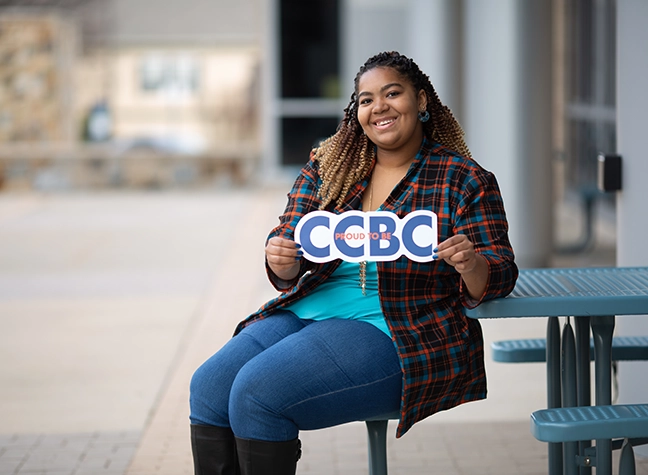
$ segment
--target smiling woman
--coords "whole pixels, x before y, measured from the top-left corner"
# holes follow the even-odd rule
[[[400,413],[397,438],[406,433],[413,424],[437,412],[486,397],[482,331],[478,320],[466,318],[465,311],[489,299],[505,296],[513,289],[518,273],[508,235],[508,226],[496,178],[471,159],[461,128],[448,108],[441,103],[428,78],[410,58],[388,51],[368,59],[355,78],[355,90],[336,133],[312,151],[310,159],[297,178],[278,226],[271,231],[265,247],[267,276],[280,294],[238,325],[234,337],[195,372],[191,384],[191,428],[196,474],[294,475],[300,452],[299,432]],[[316,258],[296,242],[303,227],[330,229],[345,237],[334,244],[348,251],[347,239],[359,239],[362,231],[370,249],[386,251],[376,243],[389,240],[387,224],[365,230],[358,224],[384,215],[391,212],[404,223],[402,238],[409,248],[421,250],[423,245],[412,237],[420,216],[438,239],[432,245],[426,240],[427,258],[394,251],[386,258],[340,255]],[[338,220],[353,219],[348,225],[332,226]],[[307,225],[314,215],[323,221]]]

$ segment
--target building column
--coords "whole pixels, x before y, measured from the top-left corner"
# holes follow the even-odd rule
[[[407,12],[407,47],[402,53],[412,58],[419,66],[422,71],[428,75],[441,101],[450,108],[457,119],[462,123],[461,57],[462,53],[461,2],[454,0],[410,0]]]
[[[645,79],[648,75],[648,57],[645,52],[645,47],[648,43],[648,30],[646,26],[648,18],[648,2],[641,0],[618,0],[617,5],[617,135],[618,151],[622,158],[622,189],[617,196],[617,266],[648,266],[648,249],[645,244],[645,237],[648,233],[648,221],[646,217],[648,198],[645,191],[648,174],[648,161],[646,157],[645,137],[648,124],[646,113],[648,109],[648,98],[645,93]],[[648,374],[648,362],[621,362],[619,372],[619,403],[636,403],[648,401],[648,384],[642,375]],[[621,317],[616,320],[617,334],[629,336],[648,335],[648,317]],[[648,456],[648,446],[634,448],[639,455]]]
[[[501,0],[485,2],[481,0],[466,0],[464,4],[464,20],[465,62],[463,66],[464,77],[465,113],[464,127],[468,144],[476,161],[496,174],[502,192],[510,228],[510,236],[519,266],[525,268],[547,266],[552,249],[553,230],[551,105],[552,101],[552,85],[551,0]]]
[[[341,88],[345,107],[353,90],[353,81],[359,69],[367,59],[383,51],[394,50],[406,55],[408,39],[408,27],[407,22],[408,0],[342,0],[341,17],[341,39],[342,79]]]

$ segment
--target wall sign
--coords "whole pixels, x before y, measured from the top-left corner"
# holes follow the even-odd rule
[[[384,211],[365,212],[353,211],[336,214],[325,211],[315,211],[302,216],[295,229],[295,241],[302,246],[304,257],[313,262],[320,263],[338,259],[352,262],[369,261],[388,261],[395,260],[403,255],[414,261],[422,262],[431,261],[438,242],[437,215],[431,211],[417,210],[400,219],[396,214]]]

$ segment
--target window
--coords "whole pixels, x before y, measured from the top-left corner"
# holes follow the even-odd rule
[[[588,0],[570,0],[565,2],[566,11],[567,73],[566,108],[567,136],[566,151],[568,184],[576,189],[594,188],[596,184],[597,157],[600,152],[607,153],[616,153],[616,53],[616,0],[603,0],[595,2]]]
[[[339,105],[340,94],[339,77],[340,72],[339,35],[339,0],[278,0],[279,12],[278,18],[279,40],[278,45],[280,57],[279,78],[279,99],[282,104],[282,111],[279,115],[281,146],[280,160],[282,165],[303,165],[308,159],[310,151],[315,144],[334,133],[339,122],[342,109]]]
[[[313,147],[317,146],[320,141],[335,133],[339,120],[336,118],[283,118],[281,124],[282,132],[281,134],[283,146],[282,159],[282,164],[292,166],[296,165],[301,166],[307,162],[309,158],[309,154]]]
[[[191,94],[198,90],[198,68],[197,61],[192,57],[188,55],[174,55],[152,54],[143,59],[141,65],[140,83],[141,89],[145,92],[167,94]]]

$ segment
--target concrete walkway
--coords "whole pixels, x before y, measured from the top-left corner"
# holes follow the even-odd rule
[[[276,293],[266,281],[263,265],[263,242],[284,207],[286,186],[275,189],[234,189],[210,192],[23,194],[0,194],[0,463],[0,475],[66,475],[101,474],[119,475],[193,474],[188,435],[188,381],[194,369],[228,340],[236,323]],[[489,399],[444,412],[419,423],[403,439],[395,440],[395,422],[390,425],[388,443],[390,474],[546,474],[546,447],[529,435],[529,413],[545,404],[545,377],[543,365],[504,365],[490,362],[489,343],[494,339],[544,337],[544,319],[484,321]],[[305,453],[298,466],[298,474],[367,474],[365,425],[356,423],[319,431],[301,433]],[[637,473],[648,475],[648,463],[642,462]],[[611,254],[603,252],[595,254],[604,264]]]

